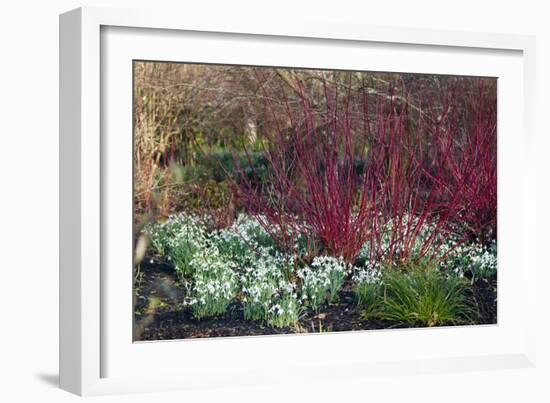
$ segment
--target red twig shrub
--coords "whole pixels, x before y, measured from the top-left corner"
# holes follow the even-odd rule
[[[445,117],[446,135],[452,143],[453,149],[450,155],[449,168],[446,180],[448,189],[451,193],[458,183],[464,183],[462,190],[461,206],[460,213],[452,216],[455,223],[464,228],[468,238],[475,239],[485,242],[491,239],[496,239],[497,233],[497,123],[496,80],[471,79],[467,80],[462,79],[454,83],[454,88],[449,89],[443,88],[449,95],[452,109]]]
[[[405,85],[403,75],[393,81],[357,82],[352,73],[321,74],[306,80],[300,75],[278,76],[269,75],[264,69],[256,73],[267,111],[259,144],[269,164],[268,180],[259,181],[252,165],[241,167],[237,188],[240,201],[247,210],[258,217],[259,221],[281,247],[292,251],[299,239],[307,239],[308,255],[322,253],[340,256],[353,263],[364,243],[369,242],[370,258],[374,260],[400,260],[419,259],[434,253],[436,245],[463,219],[475,232],[491,212],[491,198],[480,198],[480,191],[490,182],[492,164],[497,158],[490,146],[491,119],[474,99],[485,105],[487,100],[460,82],[448,78],[445,90],[418,76]],[[487,166],[477,171],[480,163]],[[244,144],[244,152],[251,153]]]

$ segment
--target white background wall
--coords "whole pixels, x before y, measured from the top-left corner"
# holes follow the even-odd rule
[[[58,14],[81,5],[93,5],[117,7],[158,7],[180,5],[184,12],[221,14],[230,18],[233,13],[246,13],[252,18],[313,18],[379,25],[458,29],[462,30],[532,34],[537,35],[538,92],[537,96],[539,169],[539,231],[536,238],[543,267],[549,238],[543,231],[548,227],[549,191],[543,185],[548,184],[548,154],[550,143],[546,120],[549,113],[550,31],[550,13],[544,8],[546,1],[416,0],[353,1],[349,0],[316,1],[281,0],[261,2],[196,0],[192,2],[155,0],[85,1],[58,0],[54,1],[22,0],[3,2],[0,8],[0,282],[0,400],[7,402],[29,401],[54,402],[76,401],[75,397],[57,389],[58,283]],[[543,272],[536,280],[540,287],[538,315],[540,319],[538,344],[539,364],[536,369],[467,373],[372,378],[345,385],[308,385],[300,389],[283,387],[224,390],[205,392],[94,398],[100,401],[148,402],[159,401],[293,401],[312,402],[350,400],[359,401],[505,401],[550,402],[549,298],[544,293],[550,286],[548,272]]]

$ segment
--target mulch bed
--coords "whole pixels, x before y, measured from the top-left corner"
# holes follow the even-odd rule
[[[223,316],[198,320],[192,317],[190,310],[183,304],[185,293],[178,285],[174,272],[169,266],[147,259],[142,262],[139,276],[134,285],[135,296],[134,303],[134,337],[136,341],[238,336],[329,332],[397,328],[410,327],[406,324],[371,319],[365,320],[355,308],[353,294],[348,286],[344,286],[337,302],[321,309],[317,313],[310,310],[306,311],[296,327],[282,328],[274,328],[260,322],[244,320],[242,310],[238,304],[231,305]],[[478,324],[495,324],[497,315],[496,302],[496,279],[475,281],[473,288],[473,298],[480,312]]]

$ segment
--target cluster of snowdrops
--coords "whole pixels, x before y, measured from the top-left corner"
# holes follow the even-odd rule
[[[298,239],[293,251],[282,252],[256,218],[241,213],[231,226],[223,229],[211,229],[207,217],[188,214],[177,214],[162,222],[150,224],[144,230],[150,240],[152,255],[175,268],[180,285],[185,289],[185,304],[196,319],[223,315],[232,303],[241,306],[245,320],[260,321],[274,327],[288,327],[296,325],[306,310],[321,311],[326,304],[337,303],[340,291],[346,286],[353,291],[357,308],[365,318],[376,318],[413,324],[433,325],[466,323],[475,319],[475,306],[468,302],[469,287],[477,279],[496,276],[497,267],[496,242],[488,244],[458,242],[448,238],[438,245],[436,253],[441,257],[405,270],[392,269],[370,259],[369,243],[365,243],[354,263],[345,262],[342,257],[322,255],[304,259],[306,243]],[[427,227],[423,236],[429,236],[430,231]]]

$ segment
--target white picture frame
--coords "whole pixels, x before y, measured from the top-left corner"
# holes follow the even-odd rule
[[[534,324],[528,313],[534,312],[535,284],[526,279],[536,277],[535,253],[524,253],[535,232],[535,161],[534,156],[535,40],[529,36],[373,27],[308,20],[299,24],[238,19],[216,19],[148,10],[122,10],[98,8],[82,8],[60,15],[60,386],[79,395],[123,393],[318,380],[328,377],[355,376],[520,367],[535,365]],[[127,190],[131,183],[131,163],[120,169],[111,163],[113,149],[131,161],[128,146],[128,132],[128,123],[131,119],[131,89],[128,85],[128,60],[140,59],[273,65],[275,56],[283,66],[293,62],[302,67],[341,67],[378,69],[412,72],[499,75],[499,242],[521,245],[499,255],[499,323],[495,326],[362,332],[322,335],[251,337],[190,341],[132,343],[128,327],[130,298],[113,301],[112,290],[131,297],[126,277],[111,270],[112,262],[131,262],[131,249],[116,253],[104,239],[120,239],[127,246],[130,230],[124,227],[131,209]],[[512,152],[521,153],[522,168],[512,171],[503,162]],[[348,359],[316,357],[317,350],[346,352]],[[136,372],[132,361],[135,357],[156,370]],[[377,55],[377,63],[360,61],[363,54]],[[501,258],[504,266],[519,265],[517,275],[501,268]],[[330,51],[333,63],[314,49]],[[376,344],[348,357],[362,342],[364,346]],[[508,295],[514,292],[522,296],[514,305]],[[515,95],[513,103],[500,95]],[[423,55],[409,58],[406,64],[402,56]],[[502,203],[500,194],[510,195]],[[189,47],[182,51],[181,40]]]

